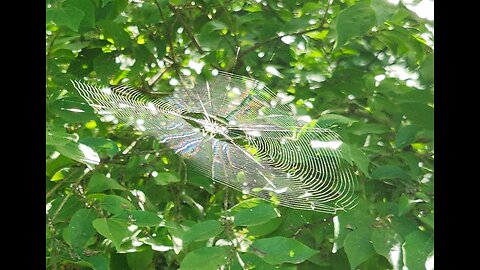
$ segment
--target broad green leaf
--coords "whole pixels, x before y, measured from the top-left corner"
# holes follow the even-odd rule
[[[124,26],[118,23],[110,21],[102,21],[97,23],[97,24],[104,32],[105,37],[107,38],[111,38],[114,42],[115,45],[119,47],[130,47],[134,44],[130,37],[128,33],[124,30]]]
[[[429,215],[423,216],[418,217],[419,219],[420,220],[424,223],[429,227],[432,229],[434,229],[434,214],[432,213],[427,214]]]
[[[360,200],[355,208],[350,211],[345,212],[339,214],[333,218],[334,228],[334,243],[332,251],[335,253],[343,247],[345,238],[352,230],[362,228],[368,228],[375,222],[375,218],[369,213],[369,203],[363,200]]]
[[[364,2],[360,2],[343,10],[338,14],[336,22],[336,32],[337,38],[335,45],[335,49],[343,45],[350,39],[356,37],[361,36],[367,33],[372,27],[376,25],[377,19],[375,12],[370,5]]]
[[[243,209],[237,212],[234,216],[234,220],[233,224],[236,226],[251,226],[260,225],[265,223],[273,219],[279,217],[273,206],[269,204],[261,204],[254,207],[250,208]]]
[[[318,253],[318,251],[312,249],[300,242],[292,238],[288,238],[279,236],[278,237],[266,238],[255,240],[252,244],[251,250],[257,254],[261,258],[266,262],[273,265],[282,263],[287,262],[291,263],[298,264],[303,262],[312,256]]]
[[[296,266],[275,266],[267,263],[254,254],[250,252],[245,252],[247,253],[240,253],[240,256],[246,267],[251,267],[249,268],[243,268],[239,265],[234,264],[232,268],[232,270],[254,269],[263,270],[297,270]]]
[[[350,159],[349,162],[350,164],[352,160],[355,164],[365,176],[369,177],[369,173],[368,169],[370,162],[369,158],[360,150],[357,148],[349,145],[345,143],[343,143],[341,147],[342,152],[345,156],[345,157]]]
[[[394,270],[398,270],[402,269],[403,264],[402,259],[402,249],[403,239],[394,231],[389,229],[381,228],[377,228],[372,231],[371,240],[374,248],[377,253],[385,257],[391,264]]]
[[[131,202],[124,198],[116,195],[107,195],[101,199],[100,206],[103,209],[115,215],[119,215],[126,214],[128,209],[129,210],[134,210],[135,208]]]
[[[371,0],[370,3],[371,8],[375,11],[377,25],[380,26],[385,22],[391,18],[398,10],[398,8],[394,5],[390,3],[386,0]]]
[[[410,270],[416,270],[425,269],[425,264],[429,254],[432,252],[434,245],[433,246],[434,240],[433,235],[418,230],[411,233],[405,238],[405,242],[402,247],[402,250],[404,254],[403,258],[403,262],[406,267]]]
[[[155,178],[155,183],[162,186],[167,185],[171,183],[176,183],[180,181],[180,179],[175,174],[167,172],[160,172]]]
[[[434,127],[434,109],[427,104],[414,102],[410,102],[406,103],[399,104],[405,114],[408,120],[412,121],[412,123],[417,125],[422,128],[432,130]]]
[[[403,179],[408,179],[410,178],[406,172],[404,170],[397,166],[393,165],[382,165],[384,166],[377,167],[371,174],[371,178],[374,179],[398,179],[396,178]]]
[[[131,210],[133,211],[130,211],[131,218],[132,218],[134,223],[139,226],[159,226],[162,221],[162,219],[156,214],[151,212],[145,211],[135,210]]]
[[[434,81],[434,53],[430,53],[419,67],[420,80],[424,83],[422,84],[428,85],[432,84]]]
[[[133,270],[141,270],[150,269],[149,267],[152,263],[153,258],[154,254],[152,248],[148,248],[140,252],[136,252],[130,253],[127,254],[127,258],[128,266]]]
[[[110,265],[109,261],[106,256],[102,254],[98,254],[91,256],[87,256],[83,254],[81,255],[80,256],[81,260],[88,263],[92,270],[108,270],[110,269]]]
[[[273,232],[277,229],[279,228],[282,223],[282,218],[274,218],[267,222],[259,225],[249,226],[248,227],[248,231],[249,235],[258,236],[268,235],[269,234]]]
[[[230,248],[226,246],[219,247],[215,246],[216,247],[205,247],[194,250],[186,254],[180,265],[180,270],[208,270],[219,269],[221,266],[226,264],[230,255]]]
[[[66,0],[65,5],[69,7],[74,7],[82,11],[84,14],[81,24],[87,26],[91,28],[95,27],[95,7],[92,1],[90,0]]]
[[[65,199],[64,197],[59,197],[55,199],[51,202],[51,206],[47,213],[50,218],[52,218],[56,215],[53,221],[55,223],[67,221],[73,216],[75,212],[82,208],[82,203],[77,196],[71,196]]]
[[[398,216],[401,216],[407,213],[414,207],[417,202],[422,201],[420,200],[414,200],[410,199],[407,195],[403,194],[402,194],[399,199],[398,208]]]
[[[92,226],[92,222],[97,216],[94,210],[88,209],[80,209],[73,215],[68,227],[64,229],[64,240],[79,254],[83,248],[85,244],[89,239],[95,235],[95,230]]]
[[[100,163],[100,159],[97,153],[91,148],[84,144],[78,143],[71,141],[64,145],[57,146],[56,149],[59,153],[73,160],[83,163],[87,165],[96,165]]]
[[[318,125],[323,128],[327,128],[332,126],[336,124],[343,124],[348,125],[358,121],[341,115],[335,114],[326,114],[321,116],[320,117],[317,121]]]
[[[418,127],[414,125],[407,125],[400,128],[397,133],[395,142],[396,148],[401,148],[410,144],[414,142],[416,137],[417,132],[419,131],[419,127]]]
[[[92,120],[97,118],[93,110],[84,100],[79,97],[67,97],[55,101],[50,105],[49,109],[54,112],[60,117],[66,121],[73,123],[85,122],[89,120]]]
[[[186,242],[198,241],[202,241],[207,240],[221,233],[224,229],[223,225],[218,221],[216,220],[208,220],[196,224],[191,227],[190,229],[185,232],[183,239]]]
[[[77,32],[83,19],[85,15],[85,13],[81,10],[73,6],[67,6],[55,11],[53,14],[53,21],[58,25],[62,25],[67,27],[76,32]]]
[[[129,226],[125,220],[114,218],[100,218],[94,220],[92,224],[97,231],[99,233],[109,240],[111,240],[117,250],[121,250],[121,245],[125,239],[127,239],[132,236],[133,233],[128,229]]]
[[[361,228],[351,232],[345,237],[344,246],[345,252],[347,255],[350,265],[351,270],[355,269],[355,267],[369,259],[369,258],[375,254],[374,248],[371,242],[371,238],[372,230],[369,228]]]
[[[91,193],[103,192],[103,191],[112,189],[113,190],[125,190],[125,188],[116,181],[110,178],[109,178],[102,174],[98,173],[94,173],[91,177],[87,188],[88,192]]]

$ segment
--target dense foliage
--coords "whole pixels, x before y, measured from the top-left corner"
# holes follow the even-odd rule
[[[420,18],[401,2],[395,5],[385,0],[336,0],[332,1],[284,0],[194,0],[47,0],[46,50],[47,62],[47,150],[46,155],[47,269],[198,269],[213,270],[224,264],[224,269],[360,269],[433,269],[434,194],[433,157],[433,22]],[[125,125],[102,121],[81,99],[70,83],[70,79],[81,79],[106,85],[126,83],[147,92],[162,93],[171,91],[180,75],[214,69],[227,70],[264,81],[273,91],[283,91],[293,97],[299,114],[308,115],[321,126],[330,127],[339,133],[345,142],[342,150],[357,171],[359,204],[353,209],[335,216],[308,211],[293,210],[257,200],[227,189],[192,171],[174,154],[153,138],[147,137]]]

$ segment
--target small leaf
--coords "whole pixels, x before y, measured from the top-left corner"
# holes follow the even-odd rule
[[[298,264],[303,262],[312,256],[318,253],[318,251],[312,249],[295,239],[278,236],[277,237],[267,238],[255,240],[252,244],[252,251],[254,252],[266,262],[273,265],[282,263],[287,262],[291,263]]]
[[[186,254],[180,265],[180,270],[208,270],[219,269],[228,262],[229,252],[230,254],[230,248],[225,246],[220,247],[214,246],[216,247],[206,247],[200,248]]]
[[[57,146],[57,151],[61,154],[73,160],[83,163],[87,165],[96,165],[100,163],[100,158],[96,152],[91,148],[84,144],[78,143],[72,141],[66,144],[61,146]]]
[[[155,183],[162,186],[167,185],[171,183],[176,183],[180,181],[180,180],[175,174],[167,172],[160,172],[155,178]]]
[[[268,204],[260,204],[254,207],[239,210],[234,216],[234,220],[233,224],[236,226],[254,226],[263,224],[273,219],[279,217],[273,206]]]
[[[135,208],[132,204],[131,202],[124,198],[116,195],[108,195],[104,197],[103,197],[100,203],[100,207],[105,210],[113,214],[117,215],[121,215],[127,213],[127,209],[130,210],[134,210]]]
[[[188,230],[185,233],[183,239],[186,242],[198,241],[202,241],[207,240],[213,237],[214,237],[223,231],[224,229],[222,225],[219,221],[215,220],[206,220],[208,221],[201,222],[194,225]]]
[[[95,230],[92,225],[92,222],[97,216],[94,210],[88,209],[82,209],[78,210],[73,216],[68,226],[64,230],[64,240],[79,254],[83,248],[85,244],[89,239],[95,235]]]
[[[93,221],[93,226],[97,231],[99,233],[109,240],[111,240],[117,250],[121,250],[121,246],[122,242],[133,234],[128,230],[128,226],[129,226],[125,220],[114,218],[101,218]]]
[[[132,270],[140,270],[151,269],[148,267],[152,264],[153,256],[153,250],[150,248],[146,249],[146,250],[139,252],[128,253],[127,255],[127,259],[128,265]]]
[[[367,33],[372,27],[376,25],[376,20],[377,20],[375,12],[368,3],[360,2],[345,9],[340,12],[337,17],[336,25],[336,29],[337,39],[335,45],[335,49],[343,45],[351,38],[361,36]]]
[[[327,128],[332,126],[336,124],[343,124],[348,125],[359,121],[340,115],[334,114],[327,114],[320,116],[320,117],[317,121],[318,125],[323,128]]]
[[[372,243],[374,248],[377,253],[385,257],[392,265],[394,270],[401,270],[403,265],[402,260],[402,249],[403,239],[394,231],[387,229],[379,228],[373,230],[371,237]]]
[[[407,195],[403,194],[402,194],[399,199],[398,208],[398,215],[401,216],[407,213],[414,207],[416,203],[422,201],[420,200],[411,200]]]
[[[351,232],[345,237],[344,248],[348,258],[350,265],[351,270],[355,269],[355,267],[369,259],[369,258],[375,254],[374,247],[370,241],[372,232],[370,228],[360,228]]]
[[[400,128],[397,133],[395,142],[396,148],[401,148],[414,142],[415,141],[416,135],[420,128],[414,125],[408,125]]]
[[[129,212],[132,218],[134,223],[139,226],[159,226],[162,221],[162,220],[157,214],[150,212],[146,211],[134,210]]]
[[[113,190],[125,190],[125,188],[116,181],[110,178],[109,178],[102,174],[98,173],[94,173],[91,177],[87,188],[88,192],[91,193],[103,192],[103,191],[112,189]]]
[[[411,233],[405,238],[405,242],[402,247],[402,250],[404,254],[403,258],[403,262],[405,266],[412,270],[416,270],[425,269],[425,264],[427,259],[429,255],[432,251],[434,246],[433,235],[418,230]]]
[[[410,178],[406,172],[404,170],[397,166],[393,165],[382,165],[384,166],[377,167],[371,174],[371,178],[374,179],[398,179],[396,178],[404,179],[408,179]]]

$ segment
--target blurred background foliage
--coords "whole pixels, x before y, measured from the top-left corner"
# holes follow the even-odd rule
[[[316,1],[302,0],[169,0],[47,0],[46,45],[46,137],[47,269],[58,269],[267,269],[413,269],[433,269],[434,193],[433,156],[433,21],[417,16],[406,4],[413,6],[421,1],[353,0]],[[264,81],[274,91],[282,91],[292,97],[299,115],[308,115],[320,125],[336,130],[345,140],[344,154],[357,171],[359,204],[352,210],[335,216],[274,206],[217,185],[186,167],[183,161],[153,138],[143,136],[125,125],[102,121],[74,90],[69,80],[80,79],[104,85],[125,83],[153,94],[169,93],[181,75],[206,72],[213,69],[225,70]],[[225,206],[233,220],[225,221]]]

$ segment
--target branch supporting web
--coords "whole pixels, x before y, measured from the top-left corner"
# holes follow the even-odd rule
[[[340,137],[332,130],[316,127],[311,124],[304,124],[295,117],[293,107],[276,95],[262,82],[222,71],[205,79],[194,77],[182,78],[182,82],[171,95],[161,98],[151,98],[137,90],[126,86],[99,87],[75,81],[72,82],[82,97],[105,119],[122,121],[145,133],[156,136],[161,142],[181,156],[196,170],[215,181],[242,192],[291,208],[329,213],[349,209],[355,205],[354,189],[356,178],[342,154]]]

